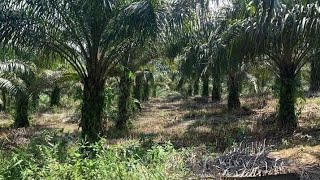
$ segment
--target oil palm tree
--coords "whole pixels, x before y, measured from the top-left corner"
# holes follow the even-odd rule
[[[223,76],[222,74],[226,74],[228,79],[228,109],[236,109],[241,107],[240,100],[241,84],[244,73],[247,69],[251,54],[252,49],[250,45],[250,42],[246,34],[244,33],[246,28],[243,22],[246,18],[250,16],[250,13],[247,7],[250,2],[245,0],[234,0],[219,10],[211,20],[214,28],[208,41],[208,49],[211,57],[209,66],[212,70],[213,87],[212,96],[212,101],[221,100],[221,80]]]
[[[169,39],[168,54],[169,58],[180,56],[181,61],[179,62],[180,72],[180,79],[178,85],[178,90],[182,87],[184,83],[188,82],[188,95],[199,95],[199,86],[200,78],[202,81],[202,96],[209,96],[209,77],[210,73],[207,67],[209,60],[207,48],[204,48],[211,34],[212,30],[209,24],[212,24],[209,20],[211,16],[211,11],[210,4],[215,1],[191,1],[178,1],[173,7],[178,13],[173,13],[173,17],[170,21],[169,27],[170,31],[169,35],[173,39]]]
[[[279,95],[279,102],[277,123],[277,127],[283,132],[292,132],[298,127],[297,118],[295,112],[295,104],[297,97],[297,75],[302,67],[316,54],[318,50],[315,50],[319,37],[320,22],[319,20],[320,14],[317,3],[309,3],[306,1],[296,1],[298,2],[282,1],[286,4],[282,4],[277,1],[273,1],[269,2],[262,2],[256,9],[256,15],[253,19],[248,19],[248,32],[256,42],[256,49],[259,49],[261,54],[268,57],[267,63],[271,65],[278,76],[280,85],[278,93]]]
[[[130,110],[131,91],[134,79],[135,74],[139,69],[147,64],[155,58],[158,54],[151,44],[154,42],[149,41],[145,42],[143,46],[139,45],[139,42],[133,39],[131,39],[130,43],[129,43],[131,47],[126,49],[128,50],[123,58],[120,62],[120,66],[118,67],[119,77],[119,91],[120,91],[118,99],[118,115],[116,123],[116,128],[122,130],[126,130],[129,122],[130,112],[131,108]],[[136,89],[135,95],[140,95],[138,91],[141,89]],[[144,84],[147,91],[149,91],[148,84]],[[146,101],[146,97],[142,96],[141,98],[144,98]],[[139,99],[140,101],[140,96]]]
[[[223,46],[222,53],[224,56],[220,59],[225,61],[225,65],[223,66],[227,67],[226,72],[228,79],[228,109],[235,109],[240,108],[241,105],[240,100],[241,85],[244,74],[246,70],[247,64],[246,60],[248,60],[246,54],[246,44],[247,46],[246,42],[243,37],[244,34],[237,32],[237,35],[232,35],[232,37],[231,38],[229,32],[234,30],[230,30],[226,33],[228,37],[223,37],[225,46],[224,48]],[[242,27],[237,27],[233,26],[232,28],[239,29],[237,28],[242,29]]]
[[[4,89],[8,94],[14,97],[15,103],[15,108],[14,127],[20,128],[21,127],[26,127],[30,125],[29,120],[29,114],[31,103],[35,96],[37,97],[43,89],[48,89],[52,87],[52,86],[61,82],[65,79],[70,79],[70,74],[63,74],[60,72],[48,73],[48,71],[44,71],[40,72],[40,68],[39,68],[32,63],[20,60],[9,60],[0,63],[0,76],[1,74],[0,83],[0,89]]]
[[[10,61],[12,62],[1,62],[0,65],[0,71],[1,75],[0,82],[0,88],[6,90],[6,92],[14,97],[15,97],[15,108],[14,127],[20,128],[21,127],[25,127],[29,126],[28,111],[29,107],[29,98],[27,92],[26,94],[26,89],[27,83],[19,77],[21,77],[32,76],[29,70],[29,67],[22,63],[14,61]]]
[[[29,57],[26,54],[18,53],[19,56],[16,55],[15,50],[8,48],[3,48],[0,52],[1,56],[0,67],[0,89],[2,89],[2,93],[6,93],[15,97],[15,108],[14,127],[20,128],[21,127],[25,127],[29,126],[28,113],[28,105],[29,101],[28,96],[26,92],[29,77],[34,76],[31,70],[30,63],[26,62],[22,62],[17,59],[24,57]],[[4,97],[2,101],[6,101],[6,97]]]
[[[157,9],[161,4],[155,1],[145,0],[141,1],[127,0],[123,1],[105,0],[98,0],[94,1],[86,0],[78,0],[74,1],[64,0],[40,1],[34,0],[29,1],[19,0],[5,0],[0,2],[0,30],[1,34],[0,41],[4,44],[22,45],[39,49],[45,49],[58,54],[72,66],[79,76],[84,87],[82,105],[80,126],[82,130],[82,138],[89,142],[96,142],[101,134],[102,130],[102,116],[104,105],[104,89],[108,73],[113,68],[118,65],[123,56],[118,55],[126,52],[126,39],[135,36],[142,40],[148,36],[152,36],[158,31],[157,18]]]

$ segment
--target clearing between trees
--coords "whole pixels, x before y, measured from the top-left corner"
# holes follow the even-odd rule
[[[320,103],[320,98],[309,98],[300,104],[299,129],[291,136],[280,135],[273,127],[276,101],[268,97],[264,97],[264,107],[261,107],[261,99],[246,97],[242,100],[243,108],[231,112],[226,109],[226,102],[212,103],[208,98],[198,97],[185,98],[178,95],[170,95],[166,98],[154,98],[142,104],[141,112],[136,115],[132,121],[133,126],[128,134],[124,135],[113,133],[109,128],[107,132],[106,143],[108,147],[125,146],[130,142],[137,142],[146,149],[156,146],[166,146],[168,142],[180,155],[182,166],[187,169],[182,170],[173,168],[178,179],[185,177],[203,178],[210,177],[218,177],[219,172],[213,168],[203,168],[204,163],[215,163],[214,158],[221,157],[234,148],[237,152],[237,160],[241,159],[241,155],[247,147],[260,151],[266,151],[267,155],[262,161],[271,163],[276,159],[288,163],[288,165],[282,165],[283,172],[297,172],[310,171],[319,175],[320,149],[320,112],[318,107]],[[27,147],[37,138],[44,138],[48,135],[58,131],[59,140],[67,138],[70,144],[76,144],[80,135],[74,109],[64,110],[57,108],[33,115],[32,127],[9,131],[10,119],[9,115],[1,114],[1,148],[6,152],[15,151],[20,148]],[[46,140],[36,142],[40,146],[46,144]],[[106,126],[111,128],[112,122],[107,122]],[[234,172],[229,172],[230,176],[235,175]],[[169,169],[163,172],[169,173]],[[171,159],[168,163],[173,163]],[[246,162],[251,161],[247,158]]]

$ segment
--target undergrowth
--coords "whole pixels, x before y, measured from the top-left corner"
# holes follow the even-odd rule
[[[24,147],[20,147],[13,151],[8,151],[0,150],[0,179],[91,179],[167,179],[180,179],[186,176],[188,172],[185,168],[183,157],[184,150],[175,150],[170,142],[161,145],[155,144],[146,147],[137,141],[129,141],[120,145],[107,146],[106,140],[102,140],[90,148],[94,149],[96,156],[93,158],[84,158],[81,153],[79,144],[75,143],[71,143],[69,138],[58,133],[51,133],[47,132],[36,138],[34,138],[29,144]]]

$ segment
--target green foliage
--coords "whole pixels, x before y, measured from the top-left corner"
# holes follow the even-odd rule
[[[171,143],[167,143],[162,145],[153,145],[150,149],[146,149],[139,143],[134,141],[119,145],[106,146],[105,139],[91,146],[96,153],[96,157],[92,158],[83,158],[78,148],[75,147],[74,144],[68,144],[70,136],[61,136],[60,132],[51,133],[47,132],[42,134],[37,138],[33,139],[31,143],[25,147],[17,149],[11,152],[0,151],[0,159],[2,163],[0,165],[0,179],[90,179],[181,179],[186,172],[182,169],[183,161],[177,159],[180,155],[173,147]]]
[[[246,79],[245,77],[243,83],[242,88],[243,86],[242,92],[248,94],[253,95],[251,94],[263,95],[261,94],[271,93],[274,82],[275,77],[276,77],[273,71],[269,71],[271,70],[264,64],[261,64],[264,62],[257,62],[251,67],[250,68],[246,74]]]
[[[296,110],[298,110],[296,113],[297,116],[299,116],[299,111],[301,112],[301,104],[306,101],[306,99],[304,93],[304,88],[303,90],[301,79],[297,78],[296,78],[293,83],[295,90],[293,94],[295,100]],[[276,76],[275,81],[272,87],[272,93],[274,97],[279,98],[280,96],[281,86],[279,77],[277,77]],[[278,105],[279,107],[279,104]]]
[[[117,94],[116,88],[114,88],[114,83],[113,83],[109,85],[108,85],[105,90],[105,107],[106,105],[104,112],[104,119],[109,120],[115,120],[117,115],[117,105],[116,107],[118,95]]]

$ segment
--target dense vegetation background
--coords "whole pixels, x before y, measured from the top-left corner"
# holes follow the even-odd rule
[[[1,0],[0,5],[0,157],[0,178],[9,179],[170,179],[221,177],[246,177],[293,173],[301,178],[319,178],[320,145],[320,114],[319,110],[320,70],[320,9],[318,1],[306,0],[268,0],[264,1],[252,0],[121,0],[49,0]]]

